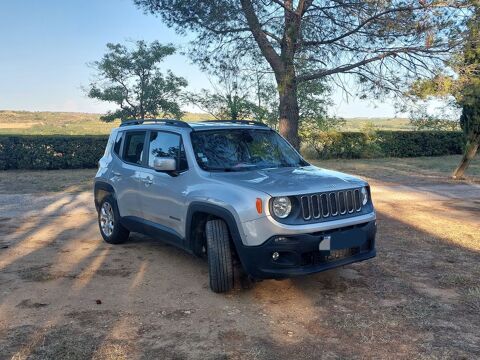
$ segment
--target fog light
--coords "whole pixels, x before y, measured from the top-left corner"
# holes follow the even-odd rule
[[[279,258],[280,254],[277,252],[273,252],[272,254],[272,258],[273,260],[277,260]]]
[[[289,240],[285,237],[276,237],[274,240],[275,242],[280,243],[286,242]]]

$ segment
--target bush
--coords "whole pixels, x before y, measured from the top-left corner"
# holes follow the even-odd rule
[[[402,131],[377,131],[370,130],[363,132],[312,132],[303,138],[303,153],[309,158],[327,159],[332,158],[351,158],[403,157],[434,156],[456,154],[462,154],[465,143],[463,134],[459,132],[435,131],[420,131],[416,132]],[[91,168],[97,167],[98,161],[103,155],[108,136],[31,136],[0,136],[0,169],[58,169]]]
[[[394,157],[406,157],[433,156],[461,154],[465,145],[464,135],[460,132],[442,131],[368,131],[364,132],[316,132],[303,139],[302,151],[307,157],[320,159],[339,158],[346,158],[350,159],[359,158]]]
[[[84,168],[94,168],[98,166],[98,161],[103,155],[108,138],[107,136],[0,136],[0,169],[61,169]]]

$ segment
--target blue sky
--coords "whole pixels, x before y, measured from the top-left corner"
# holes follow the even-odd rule
[[[156,17],[144,14],[134,6],[132,0],[36,0],[2,0],[0,4],[0,109],[40,111],[63,111],[104,112],[112,106],[86,98],[82,86],[87,86],[93,73],[86,63],[99,59],[105,51],[105,44],[109,42],[124,42],[128,40],[158,40],[164,43],[172,42],[181,48],[187,46],[187,40],[177,35]],[[340,92],[335,92],[334,97],[334,105],[331,112],[339,116],[385,117],[395,115],[393,106],[388,103],[382,104],[350,99],[347,103]],[[162,66],[189,80],[189,88],[193,90],[208,86],[208,80],[187,57],[178,54],[168,58]]]

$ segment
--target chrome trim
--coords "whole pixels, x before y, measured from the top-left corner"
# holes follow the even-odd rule
[[[361,202],[361,193],[359,188],[354,189],[350,189],[305,195],[300,196],[300,202],[302,209],[302,218],[307,221],[312,219],[325,219],[336,216],[350,214],[357,212],[361,212],[363,208],[363,204]],[[341,201],[343,200],[344,210],[342,212]]]

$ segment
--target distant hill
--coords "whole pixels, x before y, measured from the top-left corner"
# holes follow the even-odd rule
[[[410,125],[410,120],[407,118],[369,118],[359,117],[357,118],[350,118],[346,119],[346,123],[341,130],[346,131],[360,131],[364,129],[369,126],[373,126],[375,129],[382,130],[388,130],[411,131],[415,129]]]
[[[44,135],[61,134],[76,135],[99,134],[108,134],[112,128],[118,126],[119,122],[107,123],[100,121],[100,114],[65,112],[36,112],[20,111],[0,110],[0,134],[35,134]],[[380,130],[412,130],[408,119],[366,118],[351,118],[346,121],[346,125],[340,130],[349,131],[360,131],[366,127],[371,125]],[[184,120],[189,121],[196,121],[213,118],[207,114],[197,113],[186,113]]]

